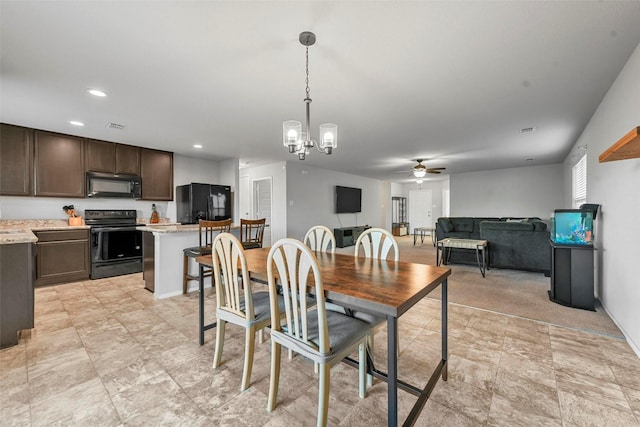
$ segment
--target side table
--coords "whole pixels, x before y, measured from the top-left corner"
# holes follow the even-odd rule
[[[419,235],[421,239],[421,243],[424,243],[424,238],[427,233],[431,236],[433,245],[435,246],[435,228],[431,227],[417,227],[413,229],[414,245],[415,246],[417,238],[418,234]]]
[[[459,239],[457,238],[446,238],[437,242],[436,257],[437,258],[436,263],[438,267],[442,263],[446,265],[449,257],[451,248],[475,250],[477,260],[482,276],[485,277],[485,273],[488,265],[487,258],[488,260],[488,240]]]

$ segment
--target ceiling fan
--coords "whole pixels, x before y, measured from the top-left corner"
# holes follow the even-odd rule
[[[428,168],[421,163],[425,160],[423,159],[415,159],[419,163],[413,167],[411,171],[416,178],[420,178],[424,177],[427,173],[434,174],[440,174],[442,170],[447,169],[443,167],[432,168]]]

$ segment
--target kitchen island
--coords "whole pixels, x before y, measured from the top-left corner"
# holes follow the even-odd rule
[[[161,299],[183,294],[183,250],[188,247],[199,246],[199,226],[195,224],[184,225],[168,223],[170,224],[151,224],[138,227],[143,233],[151,233],[154,239],[144,238],[149,235],[143,236],[143,253],[145,282],[148,278],[152,282],[145,287],[154,293],[155,298]],[[198,265],[194,259],[189,259],[189,271],[193,273],[198,272]],[[198,290],[198,283],[194,281],[189,283],[189,292]],[[240,225],[233,225],[231,232],[239,238]],[[205,278],[204,288],[212,287],[211,278]],[[147,256],[152,252],[152,257]]]

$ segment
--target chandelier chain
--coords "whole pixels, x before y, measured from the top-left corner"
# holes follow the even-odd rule
[[[306,86],[306,98],[310,98],[309,78],[309,48],[307,45],[306,50],[306,76],[305,80]]]

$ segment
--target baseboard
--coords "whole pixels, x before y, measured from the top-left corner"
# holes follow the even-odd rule
[[[610,312],[602,302],[603,301],[599,300],[601,306],[614,323],[623,334],[627,342],[634,352],[640,359],[640,347],[630,337],[625,331],[622,326]]]

